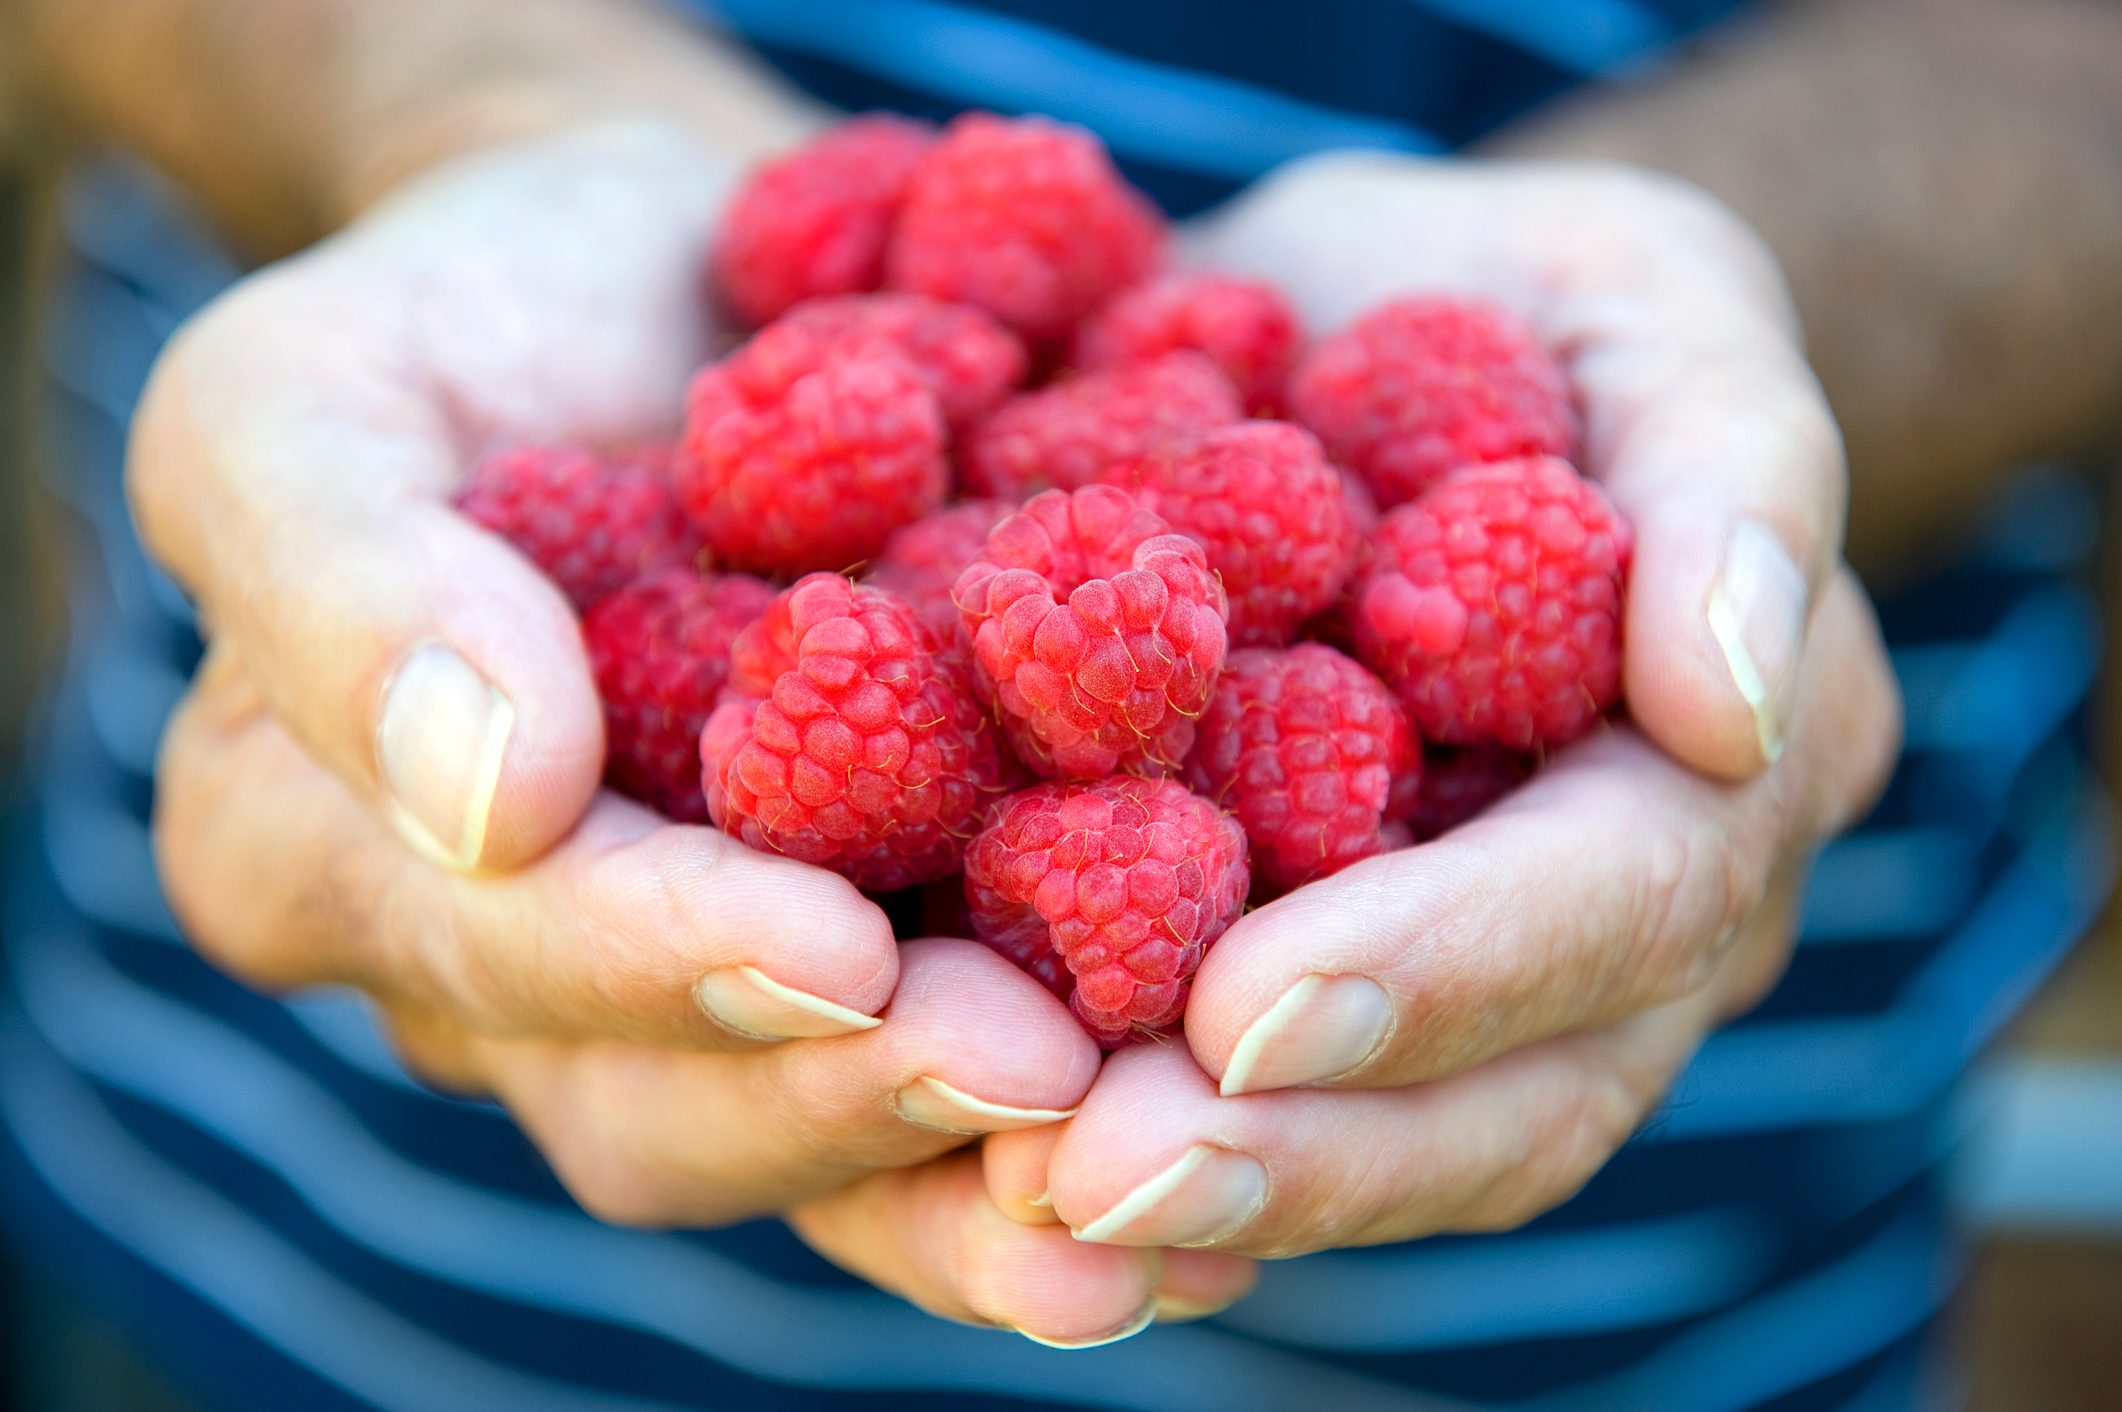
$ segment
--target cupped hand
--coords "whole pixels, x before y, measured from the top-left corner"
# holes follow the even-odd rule
[[[480,449],[516,441],[627,442],[671,432],[685,378],[709,347],[695,282],[707,229],[728,180],[728,166],[681,136],[644,126],[585,130],[437,168],[330,242],[248,280],[181,333],[158,367],[136,422],[129,483],[145,540],[197,602],[211,650],[165,741],[158,780],[156,844],[171,902],[203,953],[261,987],[350,984],[375,997],[409,1061],[441,1082],[498,1095],[588,1209],[615,1222],[704,1226],[797,1209],[796,1227],[827,1256],[938,1311],[1073,1343],[1132,1329],[1157,1299],[1194,1311],[1229,1302],[1251,1279],[1243,1260],[1088,1249],[1000,1218],[963,1146],[973,1135],[1065,1117],[1095,1076],[1097,1051],[1045,990],[980,946],[942,939],[897,946],[884,915],[841,878],[666,821],[600,789],[601,714],[571,609],[526,560],[452,511],[450,493]]]
[[[1786,966],[1804,871],[1820,839],[1852,822],[1882,786],[1898,745],[1898,700],[1868,603],[1839,558],[1845,475],[1837,433],[1804,357],[1774,262],[1736,220],[1699,193],[1640,172],[1578,165],[1432,166],[1386,157],[1335,157],[1307,163],[1272,181],[1196,234],[1203,263],[1267,276],[1288,289],[1314,330],[1336,328],[1386,297],[1444,289],[1496,298],[1529,318],[1570,370],[1586,426],[1582,463],[1637,528],[1625,630],[1628,719],[1564,751],[1506,803],[1436,842],[1372,859],[1249,914],[1220,939],[1200,969],[1185,1021],[1186,1046],[1140,1046],[1114,1056],[1069,1124],[989,1139],[985,1168],[998,1205],[1027,1223],[1065,1222],[1087,1241],[1277,1254],[1519,1224],[1572,1195],[1645,1118],[1711,1026],[1757,1001]]]

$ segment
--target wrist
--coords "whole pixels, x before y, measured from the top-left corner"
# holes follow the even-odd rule
[[[340,38],[346,56],[343,95],[326,162],[325,214],[331,224],[343,223],[415,176],[458,157],[583,129],[627,126],[668,131],[693,143],[708,160],[736,169],[792,144],[826,120],[825,112],[771,77],[735,44],[651,6],[583,4],[578,0],[528,0],[500,15],[485,6],[465,7],[482,18],[469,24],[461,13],[408,21],[403,11],[372,23],[369,17],[397,7],[353,11]]]

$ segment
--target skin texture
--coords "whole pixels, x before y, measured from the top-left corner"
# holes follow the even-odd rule
[[[1773,259],[1729,212],[1679,184],[1603,165],[1448,168],[1353,157],[1300,165],[1191,238],[1199,259],[1281,282],[1314,328],[1334,327],[1383,294],[1433,284],[1483,291],[1532,317],[1586,387],[1589,465],[1639,526],[1629,687],[1637,723],[1578,745],[1514,800],[1443,846],[1372,860],[1243,921],[1204,966],[1184,1048],[1131,1050],[1107,1065],[1038,985],[957,941],[893,948],[881,915],[836,880],[667,824],[595,789],[601,724],[565,607],[525,564],[442,507],[468,457],[495,437],[625,439],[662,432],[709,334],[684,316],[701,240],[732,171],[812,120],[726,51],[636,4],[112,1],[90,23],[72,0],[11,0],[53,109],[154,154],[250,249],[288,250],[365,212],[346,234],[247,282],[185,332],[160,366],[137,426],[132,489],[148,542],[203,606],[214,648],[165,744],[156,831],[172,901],[209,957],[260,986],[355,983],[380,998],[408,1060],[440,1081],[501,1096],[589,1209],[622,1222],[711,1224],[779,1208],[826,1257],[941,1314],[1081,1343],[1241,1297],[1253,1255],[1516,1223],[1570,1194],[1639,1120],[1711,1022],[1750,1004],[1783,968],[1799,871],[1813,841],[1860,810],[1893,753],[1895,707],[1867,606],[1841,568],[1844,461]],[[1647,157],[1736,188],[1748,143],[1800,120],[1865,124],[1834,144],[1926,180],[1893,184],[1831,164],[1728,194],[1770,229],[1813,328],[1813,357],[1859,436],[1859,510],[1883,524],[1930,494],[1873,466],[1923,464],[1969,426],[1901,411],[2062,352],[2113,386],[2113,351],[2063,299],[2002,315],[1973,237],[1952,224],[1958,121],[2011,107],[1980,157],[2030,184],[2013,205],[2072,217],[2010,227],[2017,261],[2091,303],[2111,295],[2100,165],[2053,156],[2111,140],[2117,103],[2096,81],[2045,82],[2041,64],[2092,65],[2108,32],[2089,6],[2039,0],[2049,39],[1963,48],[2002,6],[1950,0],[1951,24],[1828,30],[1840,7],[1820,7],[1736,41],[1713,88],[1683,77],[1517,136],[1521,147]],[[490,770],[453,781],[489,803],[475,828],[436,827],[432,784],[391,769],[389,693],[437,641],[465,665],[423,678],[450,700],[507,701]],[[2010,319],[2009,347],[1915,391],[1838,273],[1864,253],[1892,269],[1930,251],[1931,278],[1895,288],[1896,338],[1979,349],[1987,319]],[[1751,709],[1713,607],[1744,524],[1785,558],[1782,631],[1758,635]],[[1980,400],[1983,456],[2043,449],[2088,430],[2080,400]],[[1366,1024],[1384,1029],[1326,1091],[1279,1085]],[[1312,1008],[1314,1036],[1294,1054],[1246,1039],[1260,1017]],[[1892,72],[1869,104],[1822,102],[1810,84]],[[1584,855],[1618,809],[1644,819],[1621,859]],[[949,1036],[970,1015],[996,1043]]]

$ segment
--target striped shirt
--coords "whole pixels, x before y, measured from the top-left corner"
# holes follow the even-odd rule
[[[1821,854],[1791,974],[1759,1010],[1709,1040],[1654,1120],[1579,1197],[1520,1232],[1324,1254],[1267,1266],[1258,1293],[1217,1319],[1078,1354],[938,1322],[830,1268],[771,1221],[705,1235],[609,1229],[582,1215],[499,1109],[435,1096],[400,1070],[354,995],[266,999],[218,975],[186,948],[155,882],[146,827],[155,740],[199,652],[184,602],[138,552],[119,489],[125,427],[150,362],[175,325],[237,275],[153,178],[115,161],[75,172],[62,204],[68,258],[44,355],[58,495],[76,532],[70,647],[33,746],[29,796],[0,841],[6,985],[0,1004],[0,1189],[13,1238],[94,1289],[151,1347],[229,1407],[434,1409],[937,1408],[1277,1409],[1907,1407],[1923,1399],[1928,1331],[1960,1268],[1937,1173],[1965,1134],[1955,1081],[2090,920],[2109,887],[2110,822],[2079,745],[2099,635],[2087,574],[2094,520],[2086,487],[2060,470],[2021,475],[1966,563],[1883,609],[1909,714],[1906,758],[1871,821]],[[964,105],[1044,110],[1098,127],[1134,174],[1176,210],[1192,209],[1292,155],[1348,145],[1443,151],[1593,75],[1647,62],[1731,5],[1707,0],[1313,0],[1300,5],[895,0],[723,0],[719,13],[797,81],[843,103],[942,114]]]

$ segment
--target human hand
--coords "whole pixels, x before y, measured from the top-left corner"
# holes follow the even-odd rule
[[[261,987],[351,984],[377,999],[410,1062],[443,1082],[500,1096],[588,1209],[615,1222],[712,1225],[805,1205],[797,1226],[825,1254],[937,1310],[1071,1342],[1129,1328],[1159,1292],[1192,1309],[1226,1303],[1250,1281],[1245,1261],[1088,1249],[998,1218],[967,1158],[935,1160],[980,1133],[1064,1116],[1095,1075],[1097,1051],[1044,989],[980,946],[942,939],[897,946],[885,917],[842,879],[658,817],[599,789],[603,725],[574,619],[560,595],[523,559],[449,508],[450,489],[479,447],[499,441],[629,441],[664,432],[708,337],[697,312],[698,253],[727,176],[707,152],[660,130],[609,128],[560,137],[440,168],[314,252],[253,277],[181,334],[158,368],[137,422],[130,483],[146,541],[198,601],[211,652],[165,741],[158,786],[156,841],[172,905],[209,958]]]
[[[1384,298],[1427,288],[1487,295],[1528,316],[1570,370],[1585,418],[1584,466],[1636,526],[1626,625],[1628,721],[1563,751],[1505,804],[1434,843],[1368,860],[1241,918],[1204,960],[1186,1013],[1187,1048],[1141,1045],[1113,1056],[1070,1123],[988,1140],[987,1181],[1002,1209],[1029,1223],[1066,1222],[1085,1240],[1274,1255],[1519,1224],[1574,1194],[1647,1115],[1710,1027],[1761,997],[1786,965],[1802,876],[1818,840],[1851,822],[1882,785],[1897,747],[1898,701],[1868,604],[1839,558],[1845,481],[1841,450],[1771,259],[1735,219],[1684,186],[1622,169],[1565,165],[1435,166],[1382,157],[1333,157],[1302,164],[1268,183],[1196,234],[1201,262],[1278,281],[1315,329],[1337,328]]]

